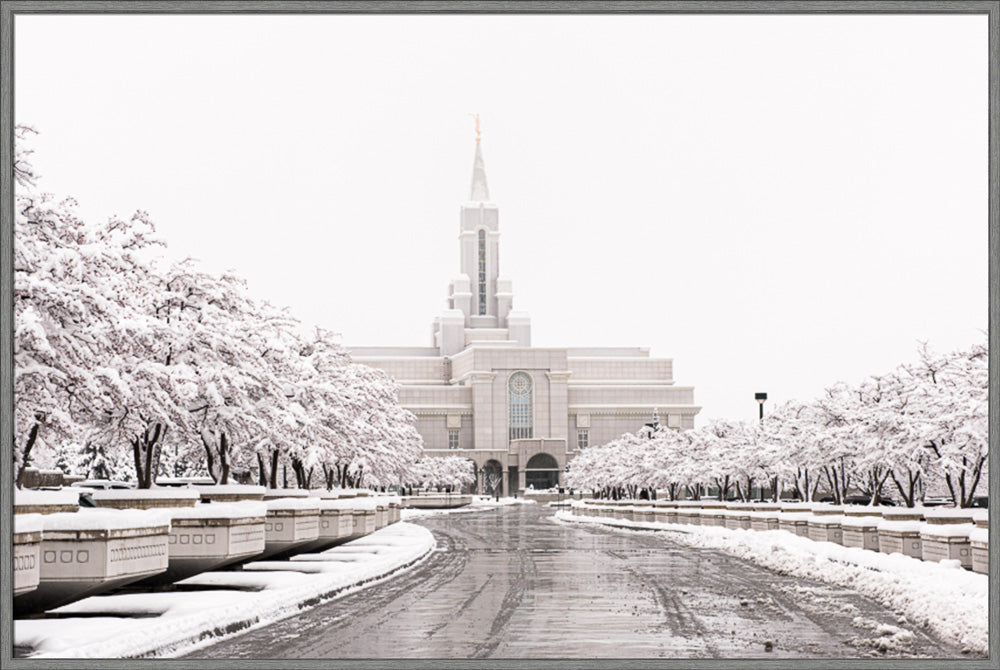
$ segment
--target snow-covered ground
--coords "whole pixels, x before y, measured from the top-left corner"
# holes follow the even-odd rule
[[[504,497],[497,500],[491,497],[481,496],[474,496],[472,503],[464,507],[433,509],[403,509],[400,516],[403,521],[444,514],[463,513],[483,511],[500,507],[519,504],[538,504],[534,501],[522,498]]]
[[[944,639],[984,656],[988,651],[988,575],[970,572],[961,568],[958,561],[927,562],[896,553],[888,554],[825,542],[818,542],[783,530],[758,531],[708,526],[633,521],[572,515],[570,511],[560,510],[555,513],[555,519],[562,522],[602,524],[620,528],[670,531],[669,539],[686,546],[719,550],[768,568],[776,572],[851,588],[896,611],[901,617],[900,622],[922,625]],[[808,589],[804,589],[802,597],[809,597]]]
[[[435,540],[429,530],[415,524],[397,523],[323,553],[295,557],[288,561],[270,561],[246,564],[243,571],[203,573],[178,583],[191,590],[94,596],[54,610],[60,618],[24,619],[14,621],[14,646],[34,650],[32,658],[75,657],[167,657],[179,655],[237,633],[293,615],[307,607],[350,593],[415,565],[435,548]]]

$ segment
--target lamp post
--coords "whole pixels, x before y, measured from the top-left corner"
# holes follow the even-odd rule
[[[767,392],[756,392],[754,397],[759,407],[759,420],[761,424],[763,423],[764,411],[764,403],[767,399]],[[761,499],[763,502],[763,487],[760,487],[760,493]]]
[[[764,403],[767,399],[767,392],[756,392],[755,395],[755,399],[759,406],[759,419],[762,423],[764,415]]]

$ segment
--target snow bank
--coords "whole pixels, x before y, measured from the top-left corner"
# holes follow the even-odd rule
[[[841,515],[827,514],[822,515],[812,515],[808,520],[810,524],[819,525],[841,525],[845,517]]]
[[[268,509],[267,504],[261,501],[240,501],[227,503],[215,502],[208,504],[200,503],[192,507],[167,508],[163,511],[168,513],[172,519],[207,519],[265,517]]]
[[[81,531],[133,529],[171,525],[169,509],[135,510],[130,509],[124,510],[108,508],[80,508],[79,512],[66,512],[43,515],[43,531]]]
[[[925,523],[920,530],[921,536],[936,537],[968,537],[971,531],[977,528],[972,524],[933,524]]]
[[[97,489],[89,491],[94,501],[109,500],[148,500],[152,499],[159,500],[191,500],[196,501],[200,499],[198,491],[190,488],[170,487],[155,487],[148,489]]]
[[[364,497],[374,495],[372,491],[368,489],[344,488],[340,488],[334,489],[340,493],[342,497],[348,497],[352,496],[359,497]]]
[[[318,512],[319,508],[319,499],[311,498],[279,498],[266,500],[264,502],[268,511],[312,510]]]
[[[342,497],[340,492],[336,489],[331,490],[319,489],[313,489],[315,490],[310,490],[309,495],[320,499],[329,500],[334,500]]]
[[[928,521],[935,520],[940,520],[946,522],[952,522],[960,520],[967,520],[971,522],[973,518],[973,510],[966,508],[929,508],[925,511],[924,516]]]
[[[42,532],[43,528],[43,515],[31,513],[32,514],[20,514],[14,515],[14,534]]]
[[[385,579],[419,562],[434,549],[435,541],[429,530],[412,524],[398,523],[362,538],[371,541],[371,551],[357,541],[347,544],[368,557],[358,561],[317,562],[326,567],[308,575],[302,570],[312,570],[308,561],[270,562],[275,569],[243,572],[208,572],[184,580],[179,584],[206,587],[205,591],[194,591],[94,596],[57,609],[60,619],[22,619],[14,623],[14,645],[31,647],[37,651],[31,658],[121,658],[177,656],[237,634],[299,613],[303,610]],[[136,613],[155,615],[134,619]]]
[[[781,512],[775,511],[751,511],[746,514],[752,519],[778,519]]]
[[[976,527],[969,532],[969,538],[970,542],[976,542],[988,544],[989,538],[989,528]]]
[[[838,505],[826,503],[808,503],[808,508],[815,512],[831,514],[836,513],[843,514],[845,507],[844,505]]]
[[[779,503],[780,509],[784,512],[810,512],[811,510],[817,503],[803,502],[795,502],[791,503]],[[821,506],[824,504],[818,504]]]
[[[710,526],[640,522],[576,516],[566,511],[558,511],[554,517],[561,522],[588,523],[670,531],[669,540],[688,546],[719,550],[783,574],[826,582],[853,589],[902,614],[912,623],[929,628],[942,638],[982,655],[987,654],[988,626],[988,575],[961,570],[958,561],[927,562],[897,553],[885,554],[855,547],[845,547],[829,542],[818,542],[784,531],[757,531]]]
[[[914,517],[918,517],[923,520],[927,508],[919,507],[907,508],[903,507],[901,508],[890,508],[883,510],[882,517],[889,520],[915,520]]]
[[[88,489],[78,489],[65,488],[58,490],[42,490],[14,489],[14,506],[45,505],[78,505],[80,492],[92,492]]]
[[[505,497],[498,500],[490,497],[473,497],[473,502],[466,506],[455,508],[427,509],[401,509],[401,520],[415,519],[443,514],[455,514],[479,512],[505,506],[520,504],[528,504],[535,505],[538,501],[521,498]]]
[[[920,532],[926,524],[924,522],[916,520],[895,520],[887,519],[878,522],[877,527],[878,531],[907,532]]]
[[[352,498],[329,500],[322,500],[318,503],[324,509],[359,510],[376,510],[378,505],[373,498]]]
[[[192,488],[201,493],[226,495],[239,494],[258,494],[263,495],[267,489],[265,487],[257,485],[242,485],[238,484],[216,485],[213,484],[209,485],[192,485]]]
[[[310,491],[305,489],[265,489],[264,494],[265,499],[305,498],[310,497]]]
[[[877,528],[879,523],[883,521],[882,516],[845,516],[841,523],[843,527],[852,527],[867,528],[865,527]]]

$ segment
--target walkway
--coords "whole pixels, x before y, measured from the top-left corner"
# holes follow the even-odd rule
[[[534,505],[517,505],[484,512],[435,516],[418,521],[434,532],[440,549],[419,567],[393,580],[191,654],[188,658],[467,658],[614,657],[675,658],[920,656],[961,657],[960,652],[899,621],[896,615],[853,591],[780,575],[716,551],[684,549],[661,534],[628,532],[552,522],[552,508]]]

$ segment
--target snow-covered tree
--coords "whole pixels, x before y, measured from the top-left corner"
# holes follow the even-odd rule
[[[328,468],[342,485],[394,483],[421,454],[422,446],[413,415],[398,406],[398,388],[385,373],[351,363],[345,351],[320,330],[312,341],[296,333],[296,322],[283,311],[252,300],[238,276],[204,272],[192,261],[168,264],[161,257],[162,245],[146,212],[125,219],[113,217],[104,225],[87,225],[75,214],[75,202],[40,192],[25,140],[34,131],[19,126],[14,171],[17,181],[15,245],[15,472],[20,474],[40,447],[56,449],[72,441],[82,470],[122,477],[120,465],[127,456],[140,487],[150,487],[158,473],[200,470],[199,459],[217,482],[225,483],[234,463],[244,469],[256,458],[261,477],[275,487],[280,459],[290,462],[300,486],[307,486],[316,467]],[[165,447],[171,463],[159,464]]]
[[[449,487],[458,490],[475,482],[475,473],[474,464],[470,459],[456,456],[436,457],[425,456],[411,464],[403,474],[405,483],[428,488],[437,487]]]
[[[921,346],[918,362],[904,367],[909,376],[906,415],[912,422],[914,432],[921,437],[921,444],[932,456],[930,466],[938,477],[942,477],[954,501],[963,508],[969,506],[986,474],[988,458],[988,350],[984,343],[942,355],[932,353],[926,346]]]
[[[128,395],[115,362],[115,347],[121,345],[131,316],[126,297],[119,303],[115,290],[120,282],[105,286],[95,277],[119,271],[119,263],[98,230],[85,224],[77,215],[73,199],[60,199],[37,190],[37,177],[28,159],[31,150],[24,143],[34,131],[22,126],[17,129],[14,268],[14,324],[15,459],[17,478],[31,459],[32,450],[40,440],[54,446],[65,441],[81,441],[96,421],[114,410]]]

